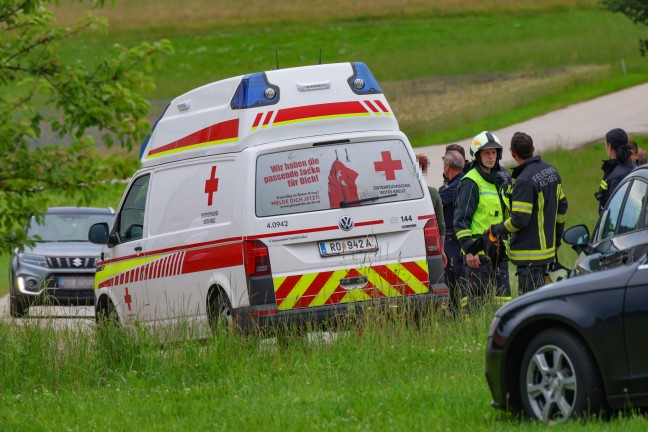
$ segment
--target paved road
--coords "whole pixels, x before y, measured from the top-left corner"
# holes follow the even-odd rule
[[[558,147],[575,148],[603,139],[608,130],[618,127],[622,128],[632,135],[648,135],[648,82],[622,91],[570,106],[505,128],[492,131],[498,136],[507,150],[512,135],[517,131],[523,131],[533,137],[536,149],[540,154],[544,150]],[[415,152],[424,154],[430,158],[431,164],[427,179],[428,184],[439,187],[442,183],[441,168],[441,158],[445,152],[445,144],[418,148]],[[94,313],[93,308],[70,308],[58,307],[56,308],[36,308],[31,315],[47,316],[60,316],[91,317]],[[8,295],[0,299],[0,319],[8,319]],[[462,145],[467,152],[472,136],[455,143]],[[504,151],[504,163],[510,162],[512,159],[508,151]],[[480,132],[475,130],[475,135]]]
[[[631,136],[648,134],[648,82],[622,91],[570,106],[505,128],[492,131],[501,141],[506,150],[511,138],[516,131],[524,132],[532,136],[537,152],[541,154],[543,150],[560,147],[572,149],[604,139],[606,132],[617,127],[624,129]],[[426,178],[429,185],[438,187],[442,185],[441,158],[445,152],[445,144],[425,147],[419,147],[414,150],[429,157],[431,165]],[[466,150],[467,155],[472,136],[456,142]],[[503,153],[504,164],[512,161],[509,150]],[[476,130],[474,136],[482,131]],[[602,153],[601,160],[606,157]]]

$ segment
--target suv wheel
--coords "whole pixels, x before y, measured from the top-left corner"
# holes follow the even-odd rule
[[[9,299],[10,313],[11,317],[17,318],[24,317],[27,309],[29,308],[29,305],[22,297],[11,294]]]
[[[549,329],[538,334],[526,348],[522,361],[519,378],[520,392],[524,409],[528,416],[547,423],[561,423],[572,417],[578,417],[592,413],[596,414],[601,410],[603,403],[603,389],[598,376],[597,367],[592,358],[586,345],[571,333],[557,329]]]

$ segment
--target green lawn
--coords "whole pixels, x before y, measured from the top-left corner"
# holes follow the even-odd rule
[[[378,315],[351,327],[332,344],[289,336],[278,341],[219,336],[203,341],[158,345],[141,333],[134,337],[111,332],[87,332],[0,322],[0,431],[176,430],[494,430],[546,430],[546,426],[515,419],[489,407],[490,395],[483,375],[486,333],[493,312],[490,308],[456,320],[432,312],[417,326],[406,325],[403,317]],[[90,36],[64,47],[66,58],[90,62],[115,43],[129,44],[159,38],[170,38],[177,52],[154,73],[157,89],[149,95],[154,105],[149,119],[154,120],[170,99],[192,88],[221,78],[275,68],[277,54],[280,68],[317,63],[321,49],[323,62],[364,61],[373,70],[414,145],[449,142],[469,136],[476,130],[499,128],[569,104],[645,81],[648,74],[648,59],[638,56],[637,39],[646,32],[623,17],[599,10],[592,2],[565,1],[565,6],[543,6],[556,1],[461,2],[470,6],[462,9],[456,1],[407,2],[409,8],[398,13],[398,4],[388,1],[385,13],[374,12],[386,4],[374,0],[372,13],[338,1],[318,2],[313,13],[282,19],[282,9],[304,11],[302,2],[244,3],[204,1],[204,8],[237,8],[254,22],[201,21],[201,8],[186,10],[166,0],[132,0],[124,20],[145,18],[154,5],[164,4],[178,19],[170,24],[115,27],[108,36]],[[570,204],[567,226],[583,222],[591,229],[597,217],[593,194],[599,187],[601,161],[607,157],[600,142],[575,151],[557,150],[542,155],[560,171]],[[626,415],[607,422],[571,423],[559,429],[647,431],[648,423],[644,416]],[[125,185],[117,185],[88,204],[117,207]],[[0,295],[7,293],[8,256],[0,256]],[[571,265],[576,256],[566,245],[559,251],[562,264]],[[78,204],[52,197],[49,205]],[[638,145],[648,150],[648,137],[638,137]],[[627,74],[621,73],[621,59],[625,62]]]
[[[161,346],[149,342],[144,332],[136,338],[109,331],[86,333],[73,330],[61,332],[49,327],[13,327],[0,322],[0,366],[4,371],[0,378],[0,422],[3,430],[38,431],[132,430],[153,431],[210,430],[254,430],[273,431],[332,430],[418,430],[546,430],[546,426],[518,420],[489,406],[490,396],[484,377],[483,361],[487,330],[493,310],[487,309],[456,320],[432,313],[424,317],[418,326],[406,326],[403,316],[372,314],[366,321],[352,325],[331,344],[316,332],[310,341],[289,334],[279,342],[273,339],[229,338],[221,334],[201,342],[183,342]],[[648,427],[645,417],[629,415],[606,422],[595,421],[585,425],[573,422],[560,430],[608,430],[641,431]]]

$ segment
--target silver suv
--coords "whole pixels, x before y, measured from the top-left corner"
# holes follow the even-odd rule
[[[26,227],[29,238],[37,243],[32,247],[27,247],[21,252],[17,247],[13,253],[10,266],[10,314],[14,317],[22,317],[30,306],[35,304],[58,305],[94,305],[94,275],[102,246],[88,242],[89,227],[96,223],[104,222],[111,226],[115,216],[114,210],[110,208],[54,207],[48,209],[40,225],[32,217]]]

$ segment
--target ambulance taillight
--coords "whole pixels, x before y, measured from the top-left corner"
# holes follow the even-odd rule
[[[430,219],[429,219],[424,228],[424,235],[426,252],[426,256],[433,256],[441,254],[441,249],[440,236],[436,216],[434,216]]]
[[[262,242],[258,240],[246,240],[244,243],[244,259],[246,275],[248,277],[270,275],[271,273],[269,254],[267,246]]]

